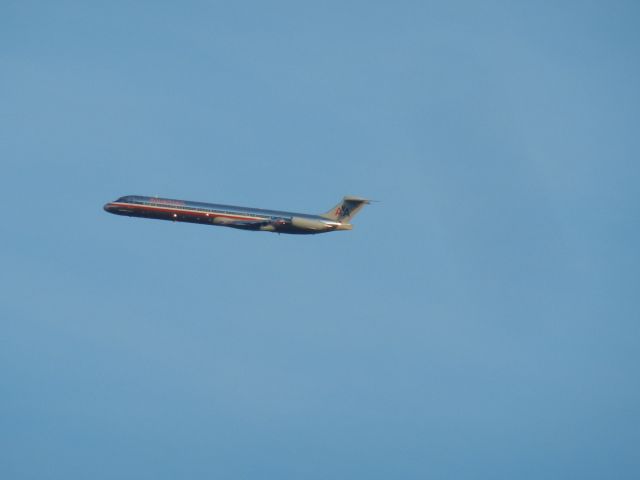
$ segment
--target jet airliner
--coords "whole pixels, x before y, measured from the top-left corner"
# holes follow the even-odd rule
[[[341,202],[326,213],[317,215],[271,210],[187,201],[153,197],[131,195],[122,197],[105,205],[104,210],[112,214],[221,226],[239,229],[294,234],[316,234],[339,230],[349,230],[353,228],[350,221],[370,200],[352,196],[345,196]]]

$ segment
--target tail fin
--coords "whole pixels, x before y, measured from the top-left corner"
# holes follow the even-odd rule
[[[345,196],[340,203],[327,212],[321,215],[323,217],[332,220],[343,222],[348,222],[366,205],[370,203],[370,200],[352,196]]]

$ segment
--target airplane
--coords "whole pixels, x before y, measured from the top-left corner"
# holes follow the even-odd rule
[[[238,229],[293,234],[315,234],[341,230],[351,230],[353,227],[350,221],[370,200],[353,196],[345,196],[342,201],[326,213],[317,215],[216,204],[143,196],[127,195],[104,205],[104,210],[112,214],[229,227]]]

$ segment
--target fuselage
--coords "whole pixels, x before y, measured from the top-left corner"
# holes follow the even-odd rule
[[[315,234],[338,230],[349,230],[353,227],[350,223],[329,219],[322,216],[299,213],[198,202],[152,197],[131,195],[122,197],[103,206],[105,211],[118,215],[158,219],[229,227],[241,229],[294,234]]]

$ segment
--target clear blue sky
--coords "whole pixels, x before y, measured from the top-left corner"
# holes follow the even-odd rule
[[[4,479],[391,479],[636,479],[640,477],[640,254],[639,203],[640,9],[634,1],[250,2],[37,2],[4,0],[0,5],[0,186],[3,200],[0,246],[0,477]],[[381,200],[359,215],[354,230],[305,238],[110,216],[101,205],[127,193],[313,212],[325,211],[347,193]]]

